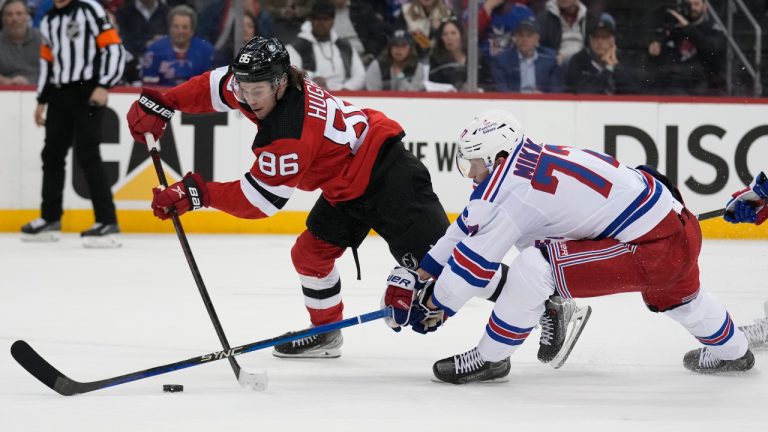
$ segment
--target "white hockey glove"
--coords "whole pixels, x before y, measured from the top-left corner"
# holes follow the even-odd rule
[[[388,317],[384,320],[394,331],[399,332],[402,326],[409,326],[413,301],[418,291],[422,290],[429,281],[420,280],[416,272],[404,267],[397,266],[391,272],[387,279],[388,285],[381,301],[382,307],[391,306],[393,309],[393,317]]]

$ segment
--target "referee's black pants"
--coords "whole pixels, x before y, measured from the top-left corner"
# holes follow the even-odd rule
[[[115,207],[111,191],[104,170],[99,148],[101,137],[103,107],[93,107],[88,104],[94,86],[85,84],[51,89],[47,110],[45,128],[45,144],[41,155],[43,164],[43,179],[41,215],[47,222],[60,220],[63,210],[62,206],[65,177],[65,159],[69,149],[73,144],[74,156],[84,172],[91,197],[96,221],[106,224],[116,224]]]

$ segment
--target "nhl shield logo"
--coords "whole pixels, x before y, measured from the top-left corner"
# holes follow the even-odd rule
[[[407,268],[414,270],[418,268],[419,262],[417,258],[411,253],[409,252],[402,256],[401,261],[402,265],[406,267]]]
[[[67,24],[66,29],[66,33],[69,39],[77,39],[80,34],[80,29],[78,23],[75,21],[71,21]]]

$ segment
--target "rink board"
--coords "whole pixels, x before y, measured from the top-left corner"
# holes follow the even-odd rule
[[[729,194],[749,181],[768,162],[768,121],[766,100],[618,97],[614,98],[559,96],[413,94],[381,93],[350,93],[344,97],[355,105],[380,109],[402,124],[406,132],[405,144],[430,169],[435,190],[452,218],[461,211],[471,190],[470,185],[454,171],[452,161],[457,136],[474,115],[485,109],[504,108],[518,116],[529,134],[542,143],[582,147],[612,154],[630,166],[646,163],[657,166],[679,185],[689,208],[696,213],[722,208]],[[205,115],[175,115],[161,144],[165,167],[171,182],[190,170],[200,172],[205,178],[221,181],[237,180],[254,164],[250,146],[257,128],[238,112]],[[36,101],[32,90],[6,90],[0,92],[0,122],[6,142],[0,147],[0,183],[5,186],[0,198],[0,231],[13,231],[38,213],[42,177],[40,157],[45,132],[32,123]],[[118,89],[111,94],[103,134],[102,155],[115,198],[121,227],[126,232],[172,232],[171,224],[155,221],[148,210],[151,188],[158,183],[144,146],[133,141],[123,118],[136,94],[134,89]],[[282,212],[268,219],[256,221],[241,220],[213,211],[200,211],[185,216],[185,228],[192,233],[298,233],[304,229],[304,219],[319,194],[297,191]],[[70,151],[64,196],[66,214],[63,219],[64,231],[78,231],[93,222],[86,184],[79,169],[73,171]],[[768,238],[768,229],[733,226],[717,220],[703,224],[706,237]]]

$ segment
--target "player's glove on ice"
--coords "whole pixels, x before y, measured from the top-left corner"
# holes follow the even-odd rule
[[[766,203],[768,200],[768,179],[764,172],[760,172],[755,178],[748,187],[742,190],[735,192],[726,206],[724,217],[725,220],[732,223],[753,223],[760,226],[768,217],[768,207]]]
[[[148,89],[144,89],[138,100],[134,101],[127,114],[129,129],[134,139],[139,142],[146,144],[145,133],[151,133],[157,142],[163,134],[167,124],[174,114],[174,107],[170,100],[164,95],[156,90]]]
[[[424,288],[417,295],[417,300],[412,306],[409,321],[412,330],[418,333],[425,334],[437,330],[447,318],[443,310],[439,309],[434,310],[429,308],[427,305],[428,300],[431,298],[434,290],[434,281],[431,280],[426,283]]]
[[[393,309],[393,317],[388,317],[384,320],[394,331],[399,332],[402,326],[406,326],[410,324],[410,316],[414,299],[416,294],[419,290],[423,289],[427,281],[420,280],[417,273],[404,267],[397,266],[391,272],[387,280],[388,285],[382,299],[382,307],[391,306]]]
[[[190,172],[185,175],[182,181],[175,183],[167,188],[157,187],[153,189],[153,199],[151,205],[155,216],[162,220],[169,219],[172,214],[171,209],[175,208],[176,212],[179,216],[189,211],[204,207],[208,207],[210,200],[205,180],[199,174]]]

